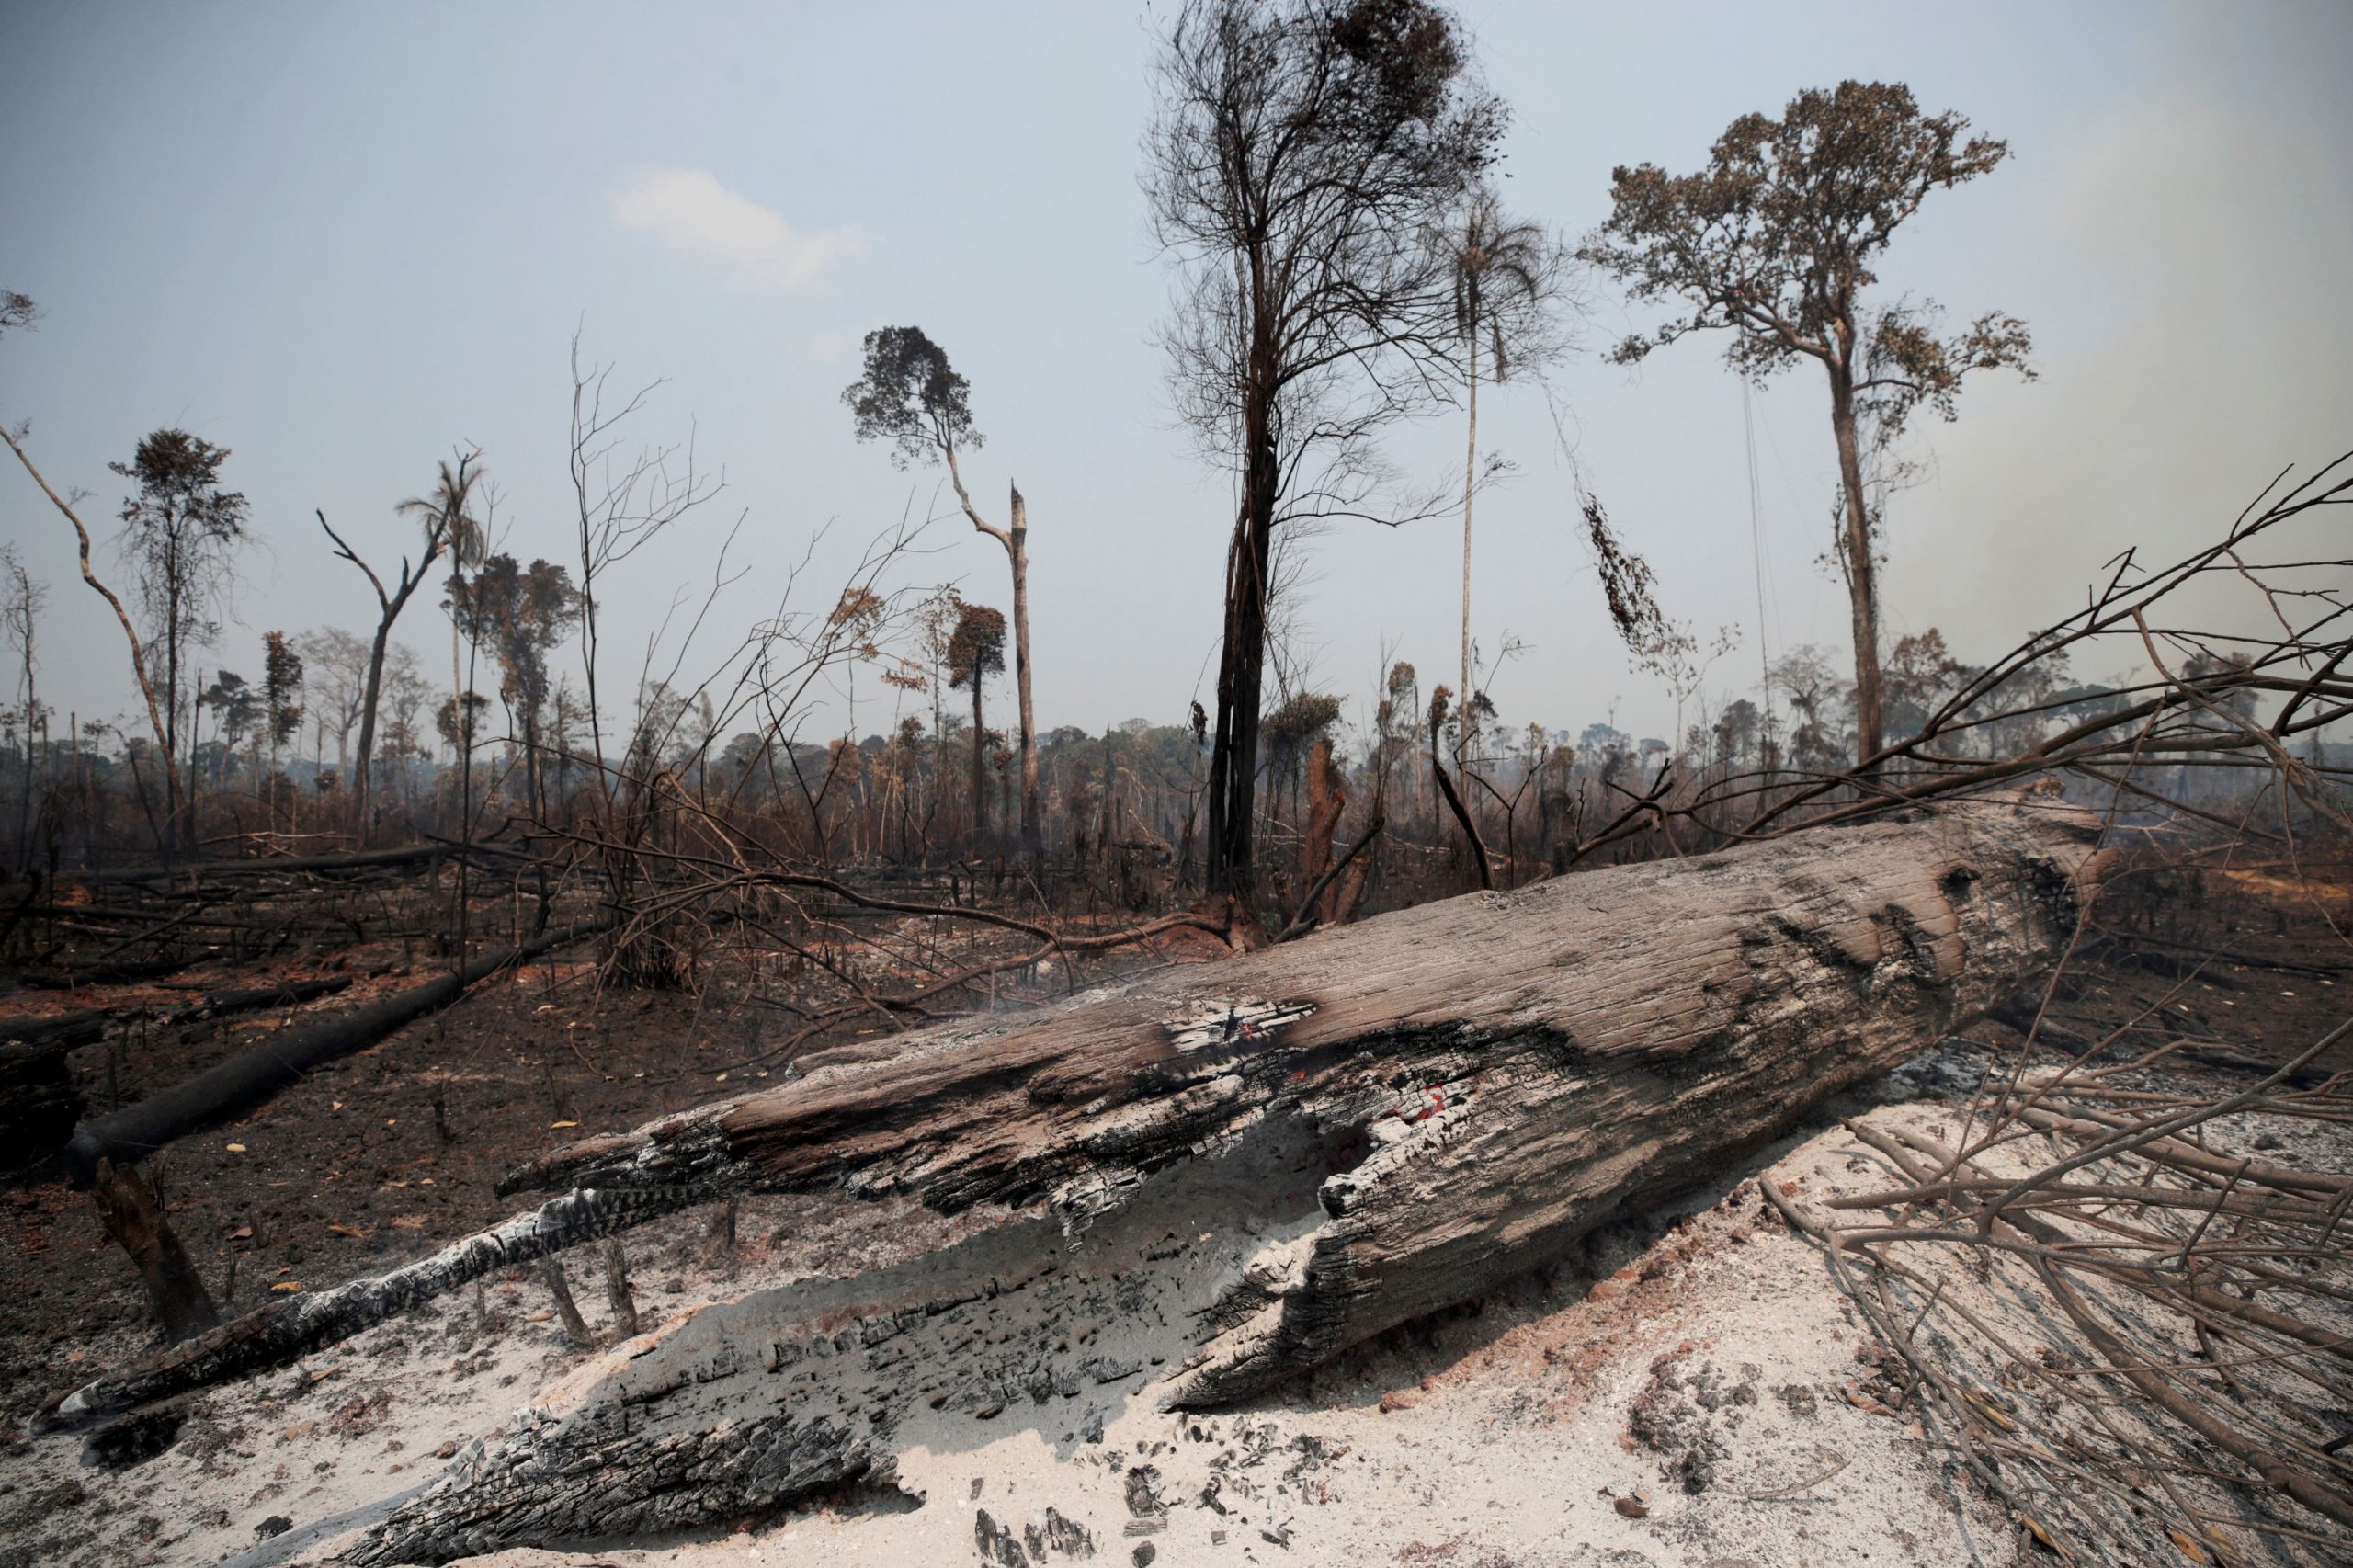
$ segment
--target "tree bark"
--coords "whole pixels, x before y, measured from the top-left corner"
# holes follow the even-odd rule
[[[1466,373],[1467,428],[1463,510],[1461,609],[1459,691],[1461,718],[1456,752],[1456,771],[1463,771],[1470,751],[1473,719],[1471,618],[1472,567],[1472,507],[1475,487],[1478,365],[1478,310],[1475,277],[1471,282]]]
[[[150,1176],[134,1165],[119,1166],[101,1159],[97,1169],[93,1198],[106,1230],[135,1265],[165,1339],[178,1341],[214,1328],[219,1321],[217,1309],[165,1217],[162,1194]]]
[[[517,1174],[506,1186],[588,1188],[551,1205],[627,1221],[719,1194],[754,1190],[912,1195],[938,1210],[1034,1206],[945,1251],[843,1281],[797,1283],[682,1314],[575,1376],[535,1408],[530,1428],[466,1451],[442,1478],[346,1551],[347,1561],[388,1563],[706,1522],[866,1473],[909,1442],[967,1445],[1008,1409],[1057,1432],[1085,1421],[1088,1401],[1206,1406],[1249,1396],[1391,1326],[1468,1299],[1555,1256],[1586,1232],[1718,1173],[1836,1090],[1899,1062],[2029,980],[2061,951],[2103,866],[2090,813],[2028,797],[1967,804],[1680,861],[1619,868],[1427,905],[1212,965],[1162,971],[1038,1017],[965,1021],[807,1057],[794,1082],[574,1146]],[[271,1363],[206,1354],[118,1372],[66,1400],[57,1418],[80,1421]],[[325,1343],[336,1322],[324,1297],[259,1312],[213,1336],[251,1347]],[[479,1237],[410,1270],[343,1288],[356,1303],[404,1300],[454,1281],[450,1258],[513,1254]],[[299,1336],[271,1326],[273,1312],[311,1314]]]
[[[1209,783],[1206,881],[1209,891],[1236,899],[1246,912],[1255,886],[1255,805],[1267,588],[1279,463],[1270,434],[1250,446],[1245,466],[1244,504],[1229,550],[1224,591],[1224,620],[1217,692],[1217,713]]]
[[[980,853],[986,835],[984,758],[984,731],[983,725],[983,662],[976,656],[972,673],[972,743],[970,771],[972,828],[975,853]]]
[[[1865,763],[1883,746],[1876,566],[1872,552],[1866,489],[1861,470],[1850,371],[1834,362],[1830,368],[1833,420],[1845,501],[1845,525],[1841,549],[1850,596],[1850,629],[1855,654],[1858,763]]]
[[[1036,733],[1031,688],[1031,659],[1029,611],[1026,504],[1017,486],[1011,489],[1007,547],[1012,574],[1016,678],[1018,709],[1022,807],[1022,853],[1034,860],[1043,855],[1042,820],[1040,798]]]

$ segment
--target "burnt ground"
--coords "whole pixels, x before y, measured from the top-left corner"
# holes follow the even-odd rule
[[[481,987],[458,1006],[320,1073],[244,1119],[181,1141],[163,1161],[163,1180],[177,1233],[227,1312],[249,1309],[287,1286],[317,1289],[415,1256],[514,1211],[494,1184],[520,1162],[565,1142],[738,1091],[781,1063],[746,1066],[795,1020],[723,992],[597,992],[589,965],[571,961],[533,967]],[[2280,1062],[2344,1019],[2353,986],[2353,880],[2347,868],[2188,862],[2147,854],[2121,868],[2044,1013],[2046,1028],[2093,1040],[2122,1028],[2106,1056],[2119,1061],[2169,1043],[2257,1063]],[[52,1176],[0,1192],[0,1451],[17,1446],[40,1400],[152,1344],[145,1305],[129,1264],[104,1236],[88,1199]],[[429,960],[404,962],[398,948],[358,947],[331,960],[359,976],[350,990],[300,1008],[140,1034],[77,1050],[73,1066],[95,1114],[140,1097],[259,1041],[303,1012],[333,1010],[429,975]],[[0,1008],[22,1012],[144,1000],[184,1002],[206,990],[321,972],[317,964],[183,971],[167,990],[131,986],[8,995]],[[2223,1085],[2253,1082],[2249,1071],[2210,1060],[2200,1066]],[[1207,938],[1128,964],[1208,956]],[[2016,1040],[2010,1028],[1990,1022],[1970,1031],[1990,1044]],[[2353,1068],[2351,1044],[2333,1051],[2322,1066]],[[1088,983],[1114,971],[1090,965]]]
[[[530,1157],[598,1131],[627,1130],[656,1115],[725,1096],[783,1068],[781,1058],[756,1062],[795,1030],[799,1018],[714,984],[702,992],[597,990],[593,964],[579,958],[526,968],[477,987],[459,1004],[315,1074],[244,1117],[179,1141],[159,1162],[171,1222],[226,1316],[251,1309],[285,1286],[316,1290],[408,1260],[508,1216],[518,1203],[494,1194],[496,1180]],[[145,1301],[128,1261],[105,1236],[89,1199],[53,1174],[0,1188],[0,1441],[17,1442],[40,1399],[154,1343]],[[158,984],[15,992],[0,1007],[19,1016],[137,1003],[180,1006],[210,991],[350,971],[351,987],[305,1006],[174,1028],[142,1029],[74,1051],[71,1063],[91,1116],[107,1113],[264,1042],[273,1030],[427,980],[437,970],[392,946],[350,948],[326,962],[188,969]],[[1089,960],[1074,983],[1089,985],[1142,964],[1203,958],[1222,948],[1211,938],[1180,934],[1150,952]],[[803,1047],[881,1032],[854,1023]],[[1049,971],[1040,988],[1060,994],[1074,979]]]

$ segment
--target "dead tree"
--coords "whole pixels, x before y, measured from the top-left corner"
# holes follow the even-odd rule
[[[1166,971],[1040,1016],[949,1025],[810,1056],[785,1085],[576,1145],[517,1174],[508,1187],[572,1188],[540,1212],[395,1274],[249,1315],[181,1354],[115,1373],[61,1402],[51,1425],[85,1425],[274,1363],[481,1271],[534,1255],[547,1232],[589,1232],[753,1189],[910,1196],[946,1212],[1006,1204],[1013,1217],[964,1243],[877,1274],[765,1291],[676,1317],[536,1410],[529,1432],[464,1451],[447,1473],[345,1550],[349,1561],[387,1563],[703,1521],[863,1473],[906,1442],[960,1440],[1023,1401],[1075,1425],[1089,1401],[1211,1405],[1247,1396],[1395,1324],[1467,1299],[1552,1257],[1595,1226],[1654,1203],[1779,1132],[1829,1093],[1903,1060],[2043,970],[2065,942],[2102,869],[2095,819],[2040,795],[1980,802],[1683,861],[1630,867],[1426,905],[1213,965]]]
[[[1155,115],[1145,140],[1145,186],[1157,239],[1184,270],[1173,319],[1164,330],[1178,410],[1205,449],[1233,468],[1240,495],[1226,553],[1222,640],[1209,792],[1207,883],[1246,902],[1253,889],[1261,708],[1279,528],[1302,515],[1371,514],[1364,479],[1370,441],[1390,420],[1428,405],[1453,369],[1456,321],[1452,260],[1427,240],[1493,158],[1504,111],[1478,80],[1456,18],[1427,0],[1363,6],[1336,0],[1190,0],[1169,21],[1154,69]]]
[[[215,1327],[220,1320],[216,1307],[167,1220],[160,1184],[135,1165],[118,1166],[102,1159],[97,1168],[94,1198],[106,1231],[136,1267],[165,1338],[176,1342]]]
[[[426,522],[424,551],[413,570],[405,554],[402,558],[398,578],[390,591],[374,569],[328,525],[322,509],[315,512],[323,529],[335,545],[335,553],[362,571],[380,603],[380,617],[369,649],[351,781],[352,827],[355,842],[364,846],[369,834],[372,786],[372,764],[383,668],[392,626],[456,531],[460,536],[460,558],[470,560],[481,553],[475,535],[464,533],[458,525],[472,525],[462,500],[454,507],[411,502],[407,507],[424,512]],[[460,470],[472,460],[460,456]]]

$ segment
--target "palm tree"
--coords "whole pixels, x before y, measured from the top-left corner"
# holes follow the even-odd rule
[[[1463,566],[1461,657],[1461,719],[1455,756],[1458,772],[1469,750],[1474,710],[1472,660],[1471,606],[1472,544],[1472,504],[1477,474],[1477,390],[1482,371],[1479,358],[1483,335],[1492,347],[1492,375],[1500,384],[1515,361],[1524,365],[1539,362],[1557,348],[1549,333],[1551,312],[1559,296],[1560,248],[1539,225],[1507,219],[1493,188],[1483,184],[1472,189],[1448,243],[1452,255],[1457,333],[1463,346],[1468,422],[1463,505]]]
[[[422,518],[428,549],[438,545],[449,551],[453,581],[468,568],[479,566],[486,555],[488,542],[485,523],[472,511],[476,493],[483,479],[479,449],[458,453],[454,466],[449,459],[440,460],[436,482],[426,494],[402,501],[395,509],[401,515]],[[458,622],[452,616],[453,699],[462,705],[463,685]]]

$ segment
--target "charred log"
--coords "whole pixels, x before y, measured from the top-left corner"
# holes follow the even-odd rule
[[[811,1057],[786,1085],[577,1145],[511,1177],[510,1187],[578,1186],[651,1213],[691,1197],[755,1190],[911,1195],[938,1209],[1038,1205],[1038,1214],[891,1270],[824,1284],[799,1284],[686,1312],[568,1378],[503,1437],[463,1451],[443,1478],[345,1549],[348,1561],[390,1563],[708,1521],[863,1473],[909,1442],[958,1442],[1012,1408],[1047,1408],[1074,1427],[1090,1400],[1211,1405],[1252,1394],[1384,1329],[1469,1298],[1552,1257],[1589,1230],[1712,1175],[1841,1087],[1897,1063],[2035,976],[2062,949],[2102,868],[2092,818],[2043,797],[1966,805],[1688,860],[1629,867],[1425,906],[1206,967],[1158,973],[1036,1017],[942,1027]],[[185,1358],[115,1374],[68,1399],[59,1415],[79,1420],[209,1382]],[[345,1288],[357,1301],[424,1285],[397,1276]],[[283,1341],[266,1312],[243,1321],[245,1345]]]
[[[494,974],[603,929],[598,923],[551,932],[510,949],[477,958],[460,971],[450,971],[378,1001],[278,1033],[265,1045],[231,1059],[148,1099],[76,1127],[63,1152],[67,1167],[77,1185],[88,1185],[101,1159],[137,1160],[199,1129],[219,1122],[267,1099],[322,1063],[367,1049],[405,1025],[455,1002],[467,989]]]

